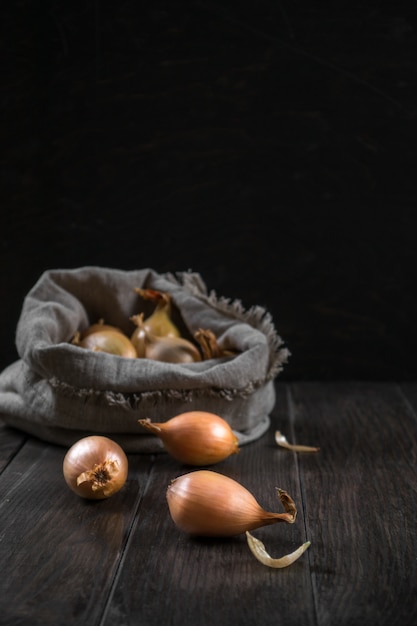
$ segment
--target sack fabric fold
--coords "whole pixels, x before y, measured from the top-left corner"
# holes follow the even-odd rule
[[[129,271],[92,266],[72,269],[55,269],[44,272],[25,298],[16,331],[16,346],[19,358],[0,374],[0,418],[8,425],[47,441],[66,446],[89,434],[103,434],[120,443],[127,452],[155,452],[164,450],[161,441],[138,424],[138,419],[147,418],[155,422],[163,422],[185,411],[198,410],[210,411],[223,417],[235,431],[241,446],[258,438],[270,427],[269,415],[275,404],[274,379],[281,371],[290,354],[275,329],[270,313],[257,305],[245,311],[240,301],[231,301],[208,291],[201,276],[191,271],[161,274],[149,268]],[[149,304],[134,291],[136,287],[168,292],[172,299],[172,317],[184,336],[191,338],[199,328],[210,329],[216,336],[219,344],[236,352],[235,356],[211,359],[189,364],[172,364],[141,358],[131,359],[85,349],[70,343],[76,332],[101,319],[131,335],[135,326],[129,317],[141,311],[150,313]]]

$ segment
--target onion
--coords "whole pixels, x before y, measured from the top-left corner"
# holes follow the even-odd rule
[[[83,348],[98,352],[103,352],[127,358],[136,358],[137,354],[136,350],[129,338],[122,333],[116,330],[98,330],[89,333],[83,338],[78,341],[74,339],[73,343]]]
[[[201,361],[201,356],[196,346],[186,339],[178,337],[160,337],[148,335],[148,341],[146,349],[146,358],[169,363],[192,363]]]
[[[128,460],[124,451],[116,442],[104,436],[92,435],[78,440],[66,453],[63,463],[63,472],[65,481],[71,490],[81,497],[89,499],[105,499],[119,491],[125,484],[128,473]]]
[[[223,460],[231,455],[239,452],[238,439],[229,425],[224,419],[213,413],[202,411],[189,411],[176,416],[165,422],[159,423],[153,423],[148,419],[140,419],[139,423],[159,437],[168,453],[181,463],[197,466],[211,465]]]
[[[294,502],[288,494],[283,489],[277,489],[278,495],[286,513],[267,512],[260,506],[253,495],[238,482],[222,474],[209,470],[197,470],[174,479],[168,487],[166,494],[169,510],[174,523],[183,531],[193,535],[225,537],[237,535],[257,528],[279,522],[294,523],[296,518],[297,512]]]
[[[130,320],[137,326],[131,336],[130,340],[136,350],[137,356],[159,361],[170,363],[191,363],[201,361],[201,356],[197,347],[185,338],[172,336],[159,336],[154,334],[145,328],[144,317],[143,313],[131,316]]]
[[[134,291],[143,298],[156,303],[156,307],[153,313],[144,320],[144,327],[146,331],[157,336],[161,336],[180,337],[180,332],[171,319],[171,296],[167,293],[151,289],[147,289],[135,288]]]
[[[98,352],[104,352],[128,358],[137,358],[136,350],[129,338],[125,335],[121,329],[112,325],[106,324],[102,318],[99,321],[89,326],[82,332],[77,331],[72,340],[72,344],[76,345],[83,348]]]

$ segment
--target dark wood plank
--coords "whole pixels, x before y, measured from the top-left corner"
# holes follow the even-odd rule
[[[0,487],[0,561],[3,567],[0,582],[0,623],[7,624],[54,626],[73,624],[78,626],[98,624],[112,583],[145,487],[151,457],[130,456],[129,478],[124,488],[108,500],[93,502],[80,499],[67,488],[62,475],[62,465],[65,449],[29,439],[20,452],[10,463],[1,476]]]
[[[27,439],[27,435],[22,432],[7,426],[0,419],[0,474],[10,461],[19,450]]]
[[[190,538],[175,527],[169,515],[165,493],[171,479],[190,470],[161,455],[154,466],[138,515],[138,519],[102,626],[118,624],[198,624],[205,626],[224,624],[242,624],[246,626],[273,625],[280,623],[294,624],[294,615],[302,625],[314,624],[314,610],[309,568],[308,552],[289,568],[274,571],[259,563],[249,551],[244,534],[232,539],[216,540]],[[276,497],[275,487],[284,488],[292,495],[299,509],[298,519],[294,525],[279,524],[254,531],[254,535],[260,538],[273,556],[280,556],[293,550],[305,540],[303,515],[296,462],[293,455],[278,449],[273,440],[271,430],[256,442],[241,448],[242,452],[211,468],[239,481],[252,492],[263,507],[275,511],[283,510]],[[287,399],[284,386],[279,391],[273,422],[288,423]]]
[[[309,553],[318,625],[323,626],[412,624],[417,622],[417,535],[416,531],[417,501],[417,425],[415,416],[396,385],[365,383],[316,384],[298,383],[291,388],[291,412],[295,436],[321,445],[320,456],[299,456],[299,464],[307,530],[313,546]]]
[[[403,394],[406,401],[410,406],[416,420],[417,420],[417,384],[412,382],[402,382],[400,385],[400,389]]]
[[[265,509],[280,510],[274,487],[284,487],[295,499],[299,515],[294,525],[279,524],[254,531],[273,556],[283,555],[309,539],[312,547],[293,566],[283,570],[271,570],[257,562],[248,550],[244,536],[223,540],[196,540],[178,531],[170,517],[164,495],[171,478],[190,470],[163,454],[156,457],[131,454],[129,478],[125,489],[108,501],[92,503],[80,499],[67,489],[61,473],[65,449],[28,438],[9,458],[0,477],[0,559],[3,567],[0,582],[0,622],[9,625],[123,626],[129,624],[211,625],[231,622],[246,626],[283,623],[306,626],[354,626],[365,623],[375,626],[409,625],[417,620],[416,501],[417,420],[416,416],[417,384],[298,382],[277,384],[277,398],[270,429],[260,440],[242,448],[240,454],[212,467],[244,483]],[[296,454],[278,447],[274,440],[274,430],[280,429],[291,441],[321,446],[318,454]],[[0,449],[10,446],[4,431],[0,433]],[[8,433],[17,447],[19,433]]]

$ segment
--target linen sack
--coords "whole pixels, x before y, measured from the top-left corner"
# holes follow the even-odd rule
[[[0,418],[8,425],[52,443],[69,446],[82,437],[92,434],[102,434],[115,440],[128,452],[156,452],[164,450],[160,440],[139,424],[138,419],[147,418],[154,422],[163,422],[185,411],[202,410],[219,414],[230,424],[242,445],[259,438],[269,428],[271,411],[275,403],[274,379],[282,369],[289,355],[267,311],[257,305],[245,311],[240,301],[232,301],[208,291],[201,275],[192,271],[161,274],[150,268],[126,271],[109,268],[88,266],[74,269],[54,269],[45,271],[25,297],[16,331],[16,346],[19,358],[0,374]],[[70,343],[76,332],[101,319],[118,327],[130,336],[135,328],[130,316],[142,311],[146,316],[150,314],[149,303],[135,292],[134,287],[148,288],[169,293],[172,299],[172,317],[184,336],[191,338],[198,329],[209,329],[215,334],[220,345],[235,350],[236,356],[202,360],[192,364],[171,364],[143,358],[131,359],[86,349]]]

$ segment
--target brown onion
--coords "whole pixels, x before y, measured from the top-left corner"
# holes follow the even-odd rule
[[[116,442],[104,436],[92,435],[82,438],[73,444],[64,457],[63,468],[64,479],[71,490],[81,497],[89,499],[104,499],[110,497],[122,488],[126,481],[128,473],[128,460],[124,451]]]
[[[167,293],[151,289],[134,288],[134,291],[143,298],[156,303],[156,307],[153,313],[144,320],[144,327],[146,331],[157,336],[161,336],[180,337],[180,331],[171,319],[171,296]]]
[[[130,318],[137,327],[133,332],[130,339],[136,350],[137,356],[169,363],[191,363],[201,361],[201,356],[197,347],[189,341],[184,338],[171,336],[157,336],[146,330],[143,318],[143,312]]]
[[[103,352],[127,358],[136,358],[137,354],[136,350],[130,339],[121,332],[114,330],[98,330],[88,333],[84,338],[78,339],[74,338],[73,343],[83,348],[98,352]]]
[[[159,423],[154,423],[146,419],[138,420],[140,424],[152,432],[161,439],[167,452],[179,462],[190,465],[199,466],[212,465],[225,459],[231,455],[239,452],[238,439],[229,425],[224,419],[213,413],[202,411],[189,411],[176,416],[165,422]]]
[[[148,335],[149,341],[146,348],[146,358],[160,361],[168,363],[192,363],[201,361],[201,356],[197,348],[189,341],[183,338],[175,337],[149,337]]]
[[[166,494],[169,510],[174,523],[183,531],[193,535],[226,537],[235,535],[261,527],[279,522],[294,523],[297,513],[295,505],[290,496],[283,490],[277,489],[279,498],[286,512],[282,513],[267,512],[260,506],[253,495],[238,482],[226,476],[211,470],[196,470],[173,480],[168,487]]]

